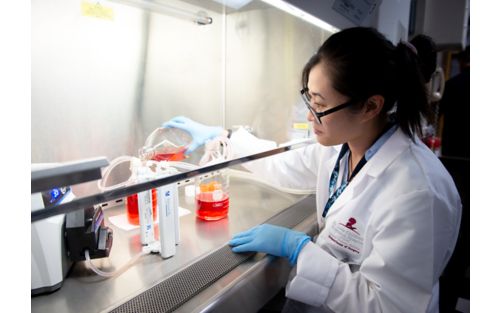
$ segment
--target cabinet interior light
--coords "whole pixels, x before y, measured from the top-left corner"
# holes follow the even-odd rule
[[[281,0],[260,0],[281,10],[286,12],[299,18],[305,21],[332,33],[338,32],[339,29],[312,15],[296,7],[285,1]]]
[[[196,13],[170,6],[161,2],[152,0],[108,0],[110,1],[122,4],[157,13],[173,16],[190,20],[200,25],[206,25],[212,23],[212,18],[206,15],[206,13],[201,11]]]

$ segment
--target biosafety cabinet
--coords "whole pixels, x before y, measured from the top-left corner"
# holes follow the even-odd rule
[[[265,222],[294,228],[314,235],[317,231],[314,195],[307,191],[288,190],[273,186],[242,170],[241,164],[259,158],[269,157],[310,143],[310,134],[299,92],[302,67],[326,38],[339,29],[355,25],[376,25],[380,1],[373,1],[358,20],[335,0],[336,19],[326,19],[315,14],[316,10],[298,1],[146,0],[31,0],[31,70],[32,250],[32,277],[38,278],[31,301],[31,312],[209,312],[256,312],[285,285],[290,268],[286,261],[259,254],[233,254],[227,245],[228,240],[236,233]],[[194,169],[185,169],[178,173],[109,190],[99,189],[97,183],[110,162],[124,156],[136,156],[150,134],[172,117],[182,115],[208,125],[218,125],[228,129],[243,127],[255,135],[285,145],[272,151]],[[176,185],[179,210],[175,254],[166,258],[150,253],[142,255],[140,229],[122,221],[127,197],[167,185]],[[227,218],[209,222],[197,219],[192,194],[196,177],[216,175],[222,170],[230,178],[230,204]],[[89,255],[95,267],[103,271],[124,269],[110,279],[94,274],[83,256],[75,258],[76,248],[91,244],[96,247]],[[194,152],[190,161],[196,165],[201,157],[200,152]],[[322,5],[330,1],[314,1]],[[159,225],[153,223],[157,235]]]

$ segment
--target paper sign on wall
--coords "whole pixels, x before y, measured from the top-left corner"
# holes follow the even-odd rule
[[[113,20],[114,16],[114,13],[112,8],[104,6],[98,1],[90,2],[92,1],[82,1],[81,4],[81,11],[83,16],[85,16],[94,17],[102,19]]]
[[[376,7],[380,0],[335,0],[332,8],[339,13],[357,25],[361,25],[367,16],[371,14]]]

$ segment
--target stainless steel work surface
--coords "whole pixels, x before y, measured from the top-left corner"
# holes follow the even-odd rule
[[[175,256],[165,260],[158,255],[147,255],[142,257],[128,269],[117,276],[109,279],[99,277],[86,267],[85,262],[77,262],[65,280],[61,289],[51,294],[33,297],[31,301],[31,312],[100,312],[127,300],[152,287],[183,268],[213,251],[225,245],[233,234],[261,223],[305,197],[282,192],[274,188],[252,181],[231,176],[230,197],[229,217],[218,221],[207,222],[197,219],[195,215],[195,205],[193,201],[186,201],[183,188],[179,190],[180,205],[190,211],[188,215],[181,217],[181,242],[177,249]],[[93,260],[94,264],[102,269],[108,271],[118,269],[130,259],[141,251],[139,229],[125,231],[116,227],[109,222],[108,218],[114,215],[123,214],[125,210],[123,206],[105,209],[107,224],[114,229],[114,240],[110,258]]]

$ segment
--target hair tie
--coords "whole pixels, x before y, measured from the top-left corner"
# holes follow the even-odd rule
[[[401,41],[401,43],[407,47],[416,55],[418,55],[418,52],[416,48],[412,43],[405,41]]]

